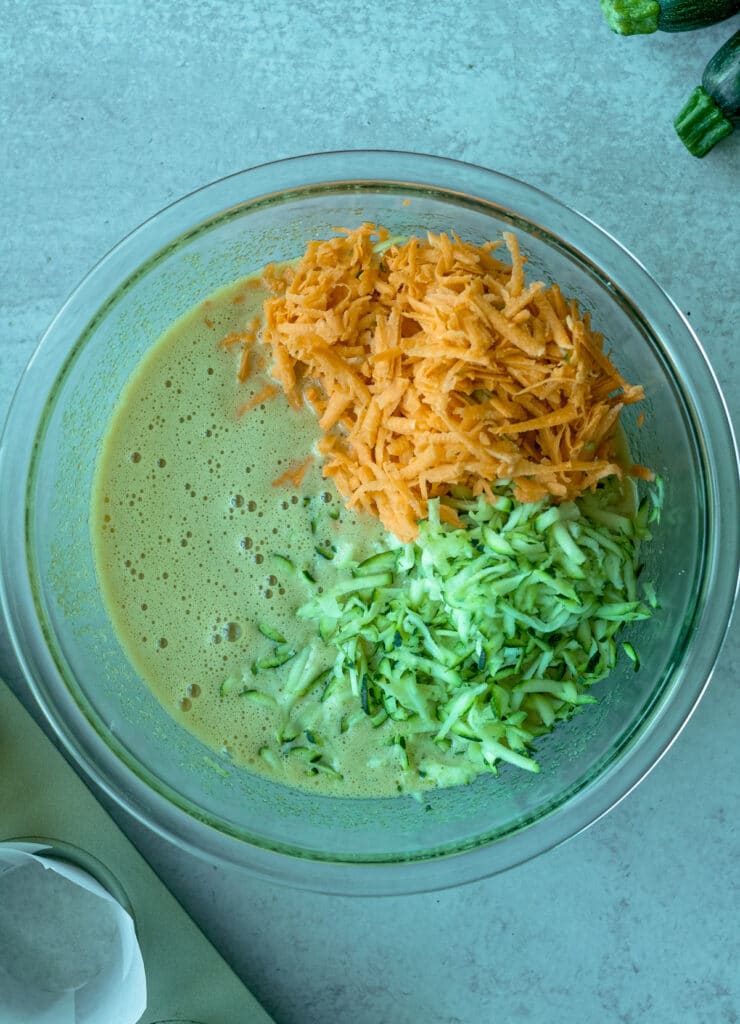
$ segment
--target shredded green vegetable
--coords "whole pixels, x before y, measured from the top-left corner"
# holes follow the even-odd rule
[[[466,524],[462,530],[441,523],[438,500],[432,501],[416,542],[382,550],[362,564],[342,562],[332,586],[325,586],[298,610],[298,617],[316,622],[321,641],[336,651],[333,668],[326,673],[325,694],[391,732],[388,742],[404,773],[443,786],[467,782],[505,761],[528,771],[540,770],[532,754],[535,738],[596,700],[588,689],[612,670],[618,657],[616,635],[626,624],[648,618],[657,604],[653,585],[637,583],[637,549],[661,511],[661,482],[632,516],[615,510],[613,485],[608,484],[574,502],[517,504],[504,484],[498,488],[494,503],[459,492],[448,500]],[[637,671],[640,660],[631,642],[622,645]],[[430,737],[440,754],[430,756]],[[341,724],[351,727],[351,715]]]

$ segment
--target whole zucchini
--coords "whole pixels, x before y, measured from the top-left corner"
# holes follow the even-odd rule
[[[707,64],[702,77],[702,85],[696,88],[674,121],[674,126],[680,138],[694,156],[703,157],[714,145],[733,131],[736,124],[740,124],[740,31],[738,31],[717,51]]]
[[[602,11],[610,28],[615,32],[623,35],[652,33],[658,30],[666,32],[678,32],[702,28],[728,18],[740,10],[740,0],[601,0]]]

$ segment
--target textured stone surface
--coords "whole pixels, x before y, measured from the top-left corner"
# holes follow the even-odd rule
[[[704,64],[740,19],[697,33],[621,39],[607,31],[596,2],[489,0],[441,3],[312,0],[299,4],[202,0],[197,4],[127,2],[0,2],[0,417],[38,337],[79,278],[124,234],[175,197],[223,174],[280,157],[335,148],[400,148],[453,156],[492,167],[538,185],[595,220],[632,250],[690,318],[708,353],[736,420],[740,407],[738,271],[740,132],[700,162],[688,156],[674,136],[671,117],[700,78]],[[441,894],[375,901],[299,894],[195,861],[114,813],[279,1024],[418,1024],[474,1024],[485,1021],[731,1024],[740,1020],[740,935],[737,928],[740,800],[740,703],[737,696],[738,631],[735,626],[706,697],[671,752],[635,793],[589,832],[545,857],[498,878]],[[1,630],[0,672],[21,693],[18,671]]]

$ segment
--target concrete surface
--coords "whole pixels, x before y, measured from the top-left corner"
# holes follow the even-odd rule
[[[740,18],[697,33],[621,39],[608,32],[595,0],[420,2],[201,0],[200,4],[130,0],[24,3],[1,0],[0,16],[0,417],[40,334],[78,280],[123,234],[177,196],[226,173],[279,157],[335,148],[399,148],[455,157],[492,167],[539,186],[594,219],[632,250],[687,314],[707,349],[736,420],[739,409],[738,330],[740,131],[702,161],[690,157],[673,135],[672,118],[699,79],[706,60],[740,24]],[[476,1024],[487,1021],[545,1024],[732,1024],[740,1019],[740,950],[738,868],[740,861],[740,703],[737,690],[738,630],[734,628],[706,698],[670,753],[635,793],[587,833],[521,869],[458,890],[391,900],[347,899],[293,892],[198,861],[155,838],[117,809],[113,814],[279,1024]],[[2,629],[0,672],[29,705],[30,701]]]

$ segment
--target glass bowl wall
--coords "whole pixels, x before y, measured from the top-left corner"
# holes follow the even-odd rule
[[[737,579],[737,464],[734,442],[717,386],[693,333],[669,299],[630,255],[594,225],[533,188],[490,171],[429,157],[384,153],[339,153],[300,158],[247,171],[204,188],[166,209],[129,236],[90,273],[52,323],[26,371],[11,411],[0,451],[2,590],[12,638],[35,696],[71,754],[106,791],[153,829],[207,856],[240,864],[288,884],[344,892],[397,892],[444,886],[488,875],[539,853],[589,825],[634,786],[675,738],[706,685],[728,621]],[[637,674],[626,657],[597,691],[600,702],[538,744],[542,772],[536,776],[506,768],[469,786],[396,799],[341,800],[290,790],[226,763],[173,721],[139,679],[118,643],[99,593],[89,530],[90,489],[101,440],[122,387],[146,351],[172,322],[223,284],[300,253],[309,238],[329,236],[334,225],[354,226],[363,221],[379,222],[400,235],[447,230],[479,244],[507,230],[517,231],[531,278],[554,281],[589,310],[625,378],[645,385],[645,426],[637,428],[634,408],[627,411],[626,426],[635,460],[651,466],[666,482],[665,513],[644,553],[645,571],[661,598],[655,617],[630,629],[629,638],[640,651],[642,667]]]

